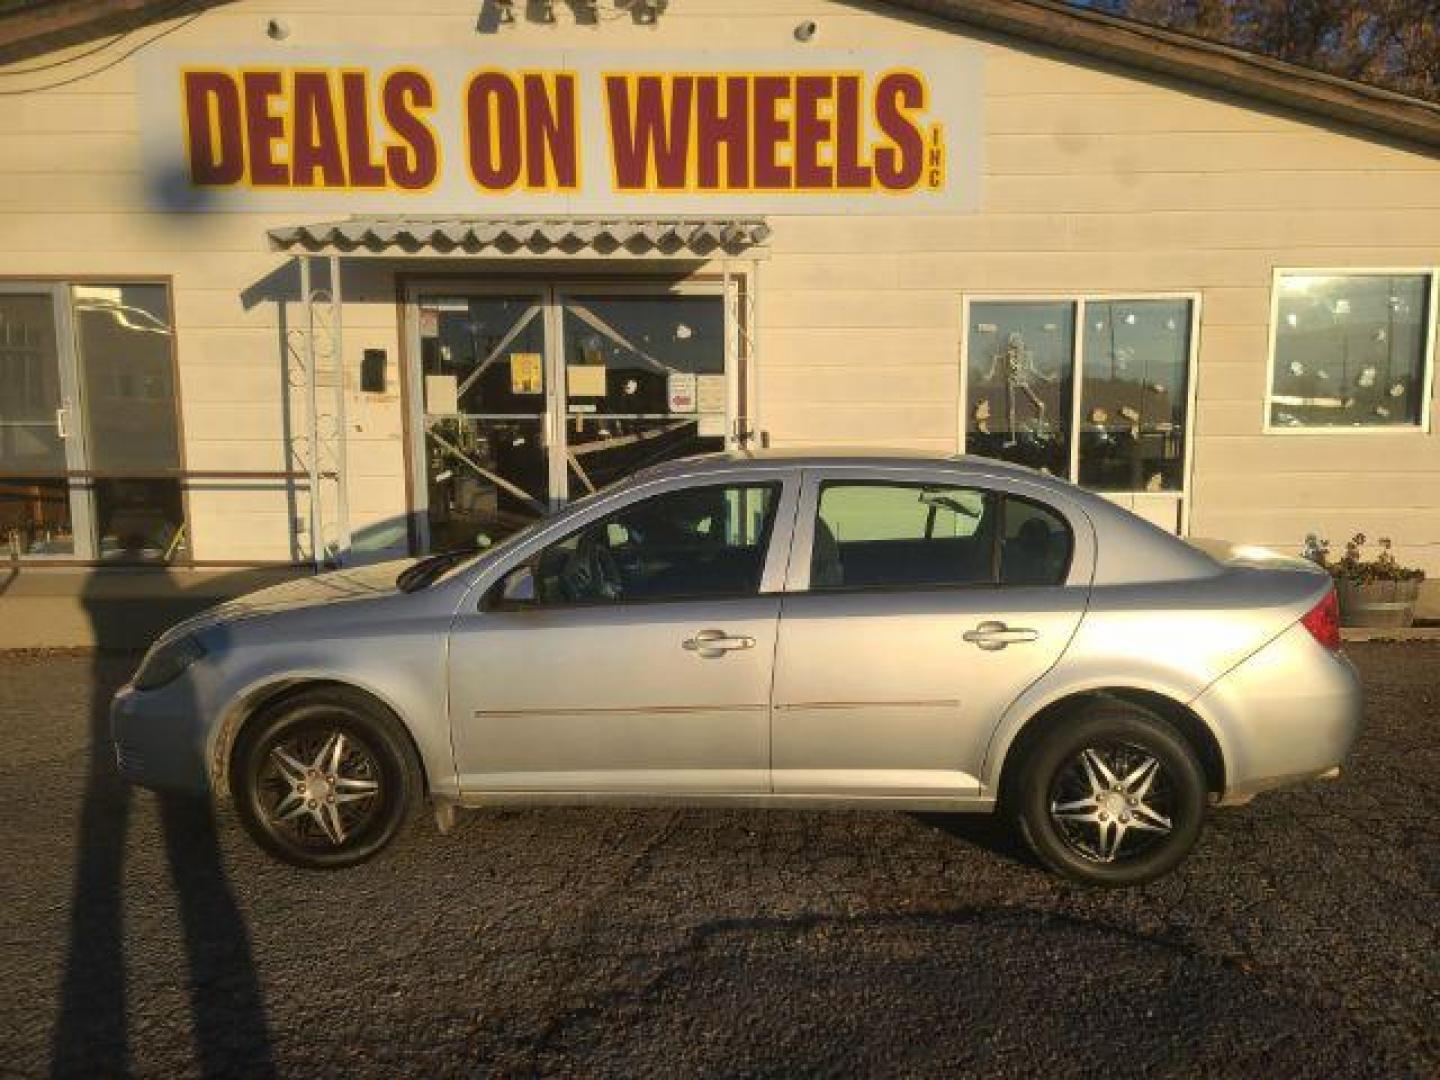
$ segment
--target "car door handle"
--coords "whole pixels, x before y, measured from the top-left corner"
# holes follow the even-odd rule
[[[1003,650],[1007,645],[1036,641],[1039,633],[1031,628],[1012,628],[999,621],[986,621],[963,634],[963,640],[987,651]]]
[[[729,636],[724,630],[708,629],[699,632],[682,643],[682,648],[707,658],[719,657],[729,652],[753,648],[755,643],[753,636]]]

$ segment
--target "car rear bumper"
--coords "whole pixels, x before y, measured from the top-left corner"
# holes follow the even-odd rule
[[[110,728],[118,770],[125,779],[142,787],[196,794],[207,794],[210,790],[206,729],[193,694],[188,691],[188,679],[184,675],[166,686],[142,692],[127,684],[115,695],[110,707]]]
[[[1363,725],[1363,697],[1358,675],[1346,656],[1327,651],[1298,623],[1208,688],[1193,704],[1217,734],[1225,760],[1226,782],[1220,804],[1243,803],[1262,791],[1327,776],[1340,766]]]

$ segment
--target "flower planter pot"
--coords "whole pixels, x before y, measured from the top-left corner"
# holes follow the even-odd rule
[[[1342,625],[1349,627],[1388,628],[1410,627],[1413,623],[1415,607],[1421,582],[1417,580],[1356,582],[1342,577],[1336,583]]]

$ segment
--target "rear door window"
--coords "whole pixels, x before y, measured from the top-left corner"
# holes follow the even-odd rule
[[[1065,580],[1071,549],[1069,530],[1060,514],[1031,500],[966,486],[839,481],[822,484],[812,543],[810,587],[815,590],[945,587],[996,585],[1059,585]]]

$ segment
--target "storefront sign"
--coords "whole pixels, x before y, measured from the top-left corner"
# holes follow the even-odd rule
[[[921,213],[973,210],[979,199],[980,65],[976,50],[960,47],[940,52],[899,55],[800,51],[784,55],[567,52],[504,54],[487,60],[481,52],[328,53],[156,54],[142,65],[140,113],[144,120],[146,174],[156,202],[178,209],[334,209],[339,211],[562,214]]]

